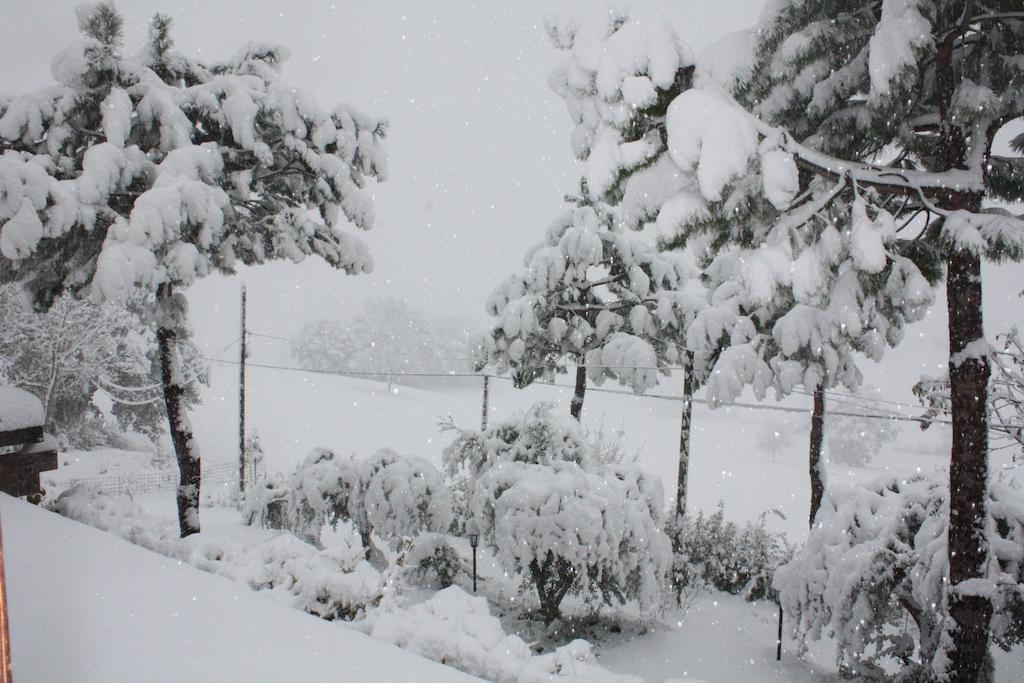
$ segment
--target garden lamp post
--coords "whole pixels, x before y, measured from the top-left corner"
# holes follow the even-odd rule
[[[470,520],[466,526],[466,531],[472,550],[473,593],[477,593],[477,549],[479,541],[479,529],[474,520]]]

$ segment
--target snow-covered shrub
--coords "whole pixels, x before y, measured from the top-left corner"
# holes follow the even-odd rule
[[[617,428],[613,428],[607,425],[603,416],[596,426],[584,426],[584,433],[587,440],[594,448],[593,458],[598,464],[611,465],[626,463],[635,463],[639,457],[641,449],[629,449],[626,444],[625,430],[621,425]]]
[[[679,534],[674,540],[678,550],[674,556],[672,577],[678,598],[695,590],[711,588],[743,597],[751,601],[764,599],[770,596],[772,578],[777,568],[791,557],[791,551],[782,534],[768,530],[765,513],[761,515],[756,523],[746,523],[742,528],[724,519],[724,505],[720,502],[715,513],[706,517],[702,511],[684,518],[681,532],[673,527],[671,534]]]
[[[670,564],[669,542],[663,531],[663,493],[660,480],[630,466],[601,466],[593,460],[593,450],[576,421],[555,416],[553,404],[539,403],[515,418],[494,424],[482,432],[462,431],[444,453],[450,474],[468,473],[472,480],[469,504],[471,516],[480,529],[481,542],[494,551],[500,564],[510,572],[521,573],[535,586],[542,616],[548,621],[560,617],[559,604],[570,590],[587,598],[598,597],[606,605],[635,602],[642,613],[650,613],[659,605],[663,580]]]
[[[62,493],[53,504],[54,510],[64,516],[114,534],[137,545],[184,562],[201,570],[226,577],[257,590],[282,593],[293,606],[327,620],[355,618],[380,601],[384,585],[382,575],[363,559],[363,550],[355,535],[336,537],[331,548],[321,550],[290,534],[282,534],[249,545],[235,537],[223,537],[204,532],[180,540],[173,522],[146,514],[138,504],[127,497],[107,495],[81,484]]]
[[[360,485],[360,468],[350,457],[339,456],[329,449],[314,448],[291,476],[288,483],[288,527],[301,538],[315,545],[319,545],[320,533],[324,525],[336,525],[338,521],[353,518]]]
[[[364,623],[366,630],[372,637],[387,641],[416,654],[491,681],[525,683],[556,680],[564,676],[576,680],[629,683],[638,680],[634,677],[613,674],[596,664],[589,642],[577,639],[549,654],[535,655],[519,636],[505,634],[497,617],[490,614],[486,599],[472,596],[454,585],[438,592],[428,600],[407,609],[390,609],[385,607],[370,614]]]
[[[445,588],[452,585],[460,573],[464,572],[463,563],[459,554],[448,542],[444,535],[435,533],[425,533],[415,538],[405,557],[405,566],[415,582],[428,587]]]
[[[279,477],[274,477],[255,483],[247,489],[242,512],[243,518],[247,524],[269,529],[290,529],[289,508],[289,490],[286,479]]]
[[[774,585],[803,650],[807,639],[818,639],[824,633],[836,640],[838,664],[845,674],[868,680],[887,680],[896,669],[903,681],[929,677],[941,642],[952,620],[948,618],[949,566],[947,557],[948,491],[946,482],[915,475],[909,478],[889,477],[869,485],[829,490],[806,545],[775,574]],[[994,481],[989,488],[987,535],[991,553],[986,577],[961,584],[960,590],[990,598],[993,604],[992,641],[1007,649],[1024,639],[1024,494]]]
[[[371,531],[393,546],[403,538],[413,537],[426,532],[448,532],[452,522],[452,500],[444,476],[434,465],[422,458],[409,455],[400,455],[385,447],[360,464],[360,484],[358,502],[353,513],[353,520],[367,539]]]
[[[309,543],[319,546],[321,530],[326,525],[336,526],[341,521],[351,521],[359,531],[368,557],[371,549],[371,533],[394,546],[403,538],[410,538],[426,532],[448,532],[452,522],[452,499],[443,476],[437,468],[422,458],[400,455],[389,449],[382,449],[366,461],[358,463],[348,456],[339,456],[329,449],[315,448],[285,482],[270,482],[254,488],[248,515],[249,522],[277,528],[279,523]],[[283,506],[283,512],[274,509]]]

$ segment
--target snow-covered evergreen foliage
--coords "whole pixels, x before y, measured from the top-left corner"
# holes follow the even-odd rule
[[[741,527],[724,519],[724,504],[720,503],[714,514],[705,517],[703,510],[698,510],[696,515],[688,515],[684,518],[680,537],[675,544],[678,549],[673,558],[673,584],[681,601],[681,596],[696,589],[709,588],[741,596],[750,601],[766,599],[772,592],[772,578],[777,568],[791,558],[792,552],[783,535],[767,530],[766,514],[762,514],[756,523],[747,523]],[[678,527],[672,526],[670,534],[680,534]]]
[[[353,620],[381,601],[384,585],[382,574],[365,561],[358,539],[354,536],[337,536],[330,548],[320,549],[287,533],[254,543],[207,533],[183,539],[177,538],[165,520],[148,515],[138,503],[127,498],[109,496],[82,484],[63,492],[53,503],[54,510],[64,516],[114,534],[130,542],[197,568],[239,582],[256,591],[271,591],[296,608],[327,620]]]
[[[304,92],[280,80],[280,69],[288,51],[274,44],[248,43],[226,63],[206,66],[173,50],[168,17],[156,16],[143,49],[133,57],[123,51],[122,17],[110,2],[81,5],[76,13],[83,38],[57,53],[50,68],[56,83],[18,97],[0,97],[0,282],[18,282],[27,289],[38,306],[48,309],[62,293],[121,303],[138,288],[149,302],[160,348],[161,376],[170,429],[182,478],[177,492],[181,535],[199,532],[200,455],[184,403],[185,386],[177,350],[179,338],[187,333],[187,303],[179,290],[211,272],[231,273],[238,262],[251,265],[281,258],[297,262],[311,254],[348,273],[367,272],[373,264],[364,243],[340,227],[347,221],[362,229],[371,228],[374,213],[371,195],[364,188],[368,179],[384,179],[387,165],[381,143],[388,125],[342,104],[328,111]]]
[[[771,132],[716,89],[694,89],[694,63],[671,30],[662,23],[630,14],[591,9],[550,19],[548,29],[556,45],[570,54],[552,73],[552,87],[565,98],[577,127],[573,146],[599,196],[619,201],[626,222],[656,224],[666,249],[689,245],[703,270],[710,304],[686,336],[694,351],[725,345],[707,384],[711,402],[732,401],[748,384],[762,397],[769,387],[784,395],[799,383],[808,388],[840,382],[855,388],[861,380],[852,355],[857,350],[877,360],[886,346],[898,343],[905,323],[920,318],[931,300],[930,285],[913,262],[885,246],[894,238],[885,216],[870,214],[856,194],[844,201],[837,197],[843,185],[799,176],[793,155],[780,143],[781,133]],[[636,102],[629,98],[638,81],[648,95]],[[697,66],[697,84],[709,80]],[[675,64],[671,73],[659,73],[664,64]]]
[[[525,575],[535,586],[544,618],[550,621],[560,616],[559,604],[570,590],[612,605],[635,601],[643,613],[650,613],[659,607],[664,579],[670,563],[669,541],[663,531],[664,505],[661,481],[628,465],[598,465],[578,423],[556,415],[552,404],[538,403],[523,414],[492,425],[482,432],[464,430],[445,450],[444,457],[450,476],[465,474],[471,478],[469,509],[480,531],[481,542],[490,547],[506,570]]]
[[[462,559],[443,534],[433,533],[424,533],[415,538],[410,549],[405,553],[404,561],[407,572],[417,584],[438,589],[446,588],[454,584],[457,578],[465,572]]]
[[[480,362],[494,362],[500,371],[511,369],[517,386],[524,386],[538,378],[565,371],[567,362],[586,366],[588,378],[599,384],[608,376],[641,393],[657,384],[657,369],[680,361],[686,328],[704,304],[700,286],[687,287],[696,272],[681,259],[659,253],[649,242],[623,229],[613,208],[591,197],[585,180],[579,197],[550,224],[544,241],[531,248],[524,259],[525,270],[507,277],[495,290],[486,303],[487,313],[499,319],[482,346],[485,357]]]
[[[785,613],[801,643],[826,635],[837,640],[839,665],[845,673],[863,680],[891,680],[892,671],[899,670],[898,681],[926,677],[941,642],[948,617],[949,564],[947,559],[948,483],[917,475],[905,479],[897,476],[849,489],[836,488],[829,491],[805,546],[775,574],[774,587],[779,591]],[[996,607],[992,623],[992,641],[1005,649],[1024,641],[1024,496],[1020,490],[994,481],[989,490],[987,534],[993,557],[985,576],[959,585],[958,590],[986,596]]]
[[[665,233],[665,247],[689,246],[704,267],[712,297],[729,302],[736,321],[707,388],[711,403],[732,399],[747,384],[760,396],[771,386],[784,395],[798,383],[808,390],[842,383],[852,389],[861,382],[855,351],[876,359],[901,338],[905,324],[920,318],[932,299],[930,288],[946,268],[954,435],[951,459],[950,581],[954,585],[977,578],[987,565],[987,547],[976,542],[985,518],[988,365],[983,354],[981,259],[1024,259],[1024,217],[985,202],[1024,197],[1024,143],[1018,134],[1007,156],[992,148],[998,134],[1024,113],[1024,25],[1017,0],[976,3],[971,0],[853,2],[784,0],[770,4],[756,27],[713,50],[695,65],[665,24],[619,10],[588,7],[553,18],[546,24],[553,43],[570,54],[552,74],[551,85],[565,98],[576,125],[572,144],[599,196],[644,198],[642,220],[654,221]],[[991,605],[982,597],[954,593],[947,646],[936,656],[932,673],[938,678],[973,676],[985,655]]]
[[[279,257],[297,261],[313,253],[347,272],[367,271],[372,264],[363,243],[339,230],[343,217],[364,230],[373,224],[371,197],[362,188],[367,178],[384,178],[386,164],[380,141],[388,126],[343,105],[325,110],[309,95],[281,81],[279,73],[288,51],[277,45],[250,43],[225,64],[206,66],[175,51],[168,35],[170,19],[156,17],[145,49],[133,58],[122,51],[121,17],[109,2],[81,7],[78,18],[84,38],[60,52],[51,65],[56,84],[0,102],[0,144],[3,187],[0,234],[3,278],[25,283],[39,303],[49,305],[62,291],[87,292],[98,299],[123,299],[134,285],[154,290],[163,283],[185,286],[213,270],[230,272],[237,263],[259,263]]]

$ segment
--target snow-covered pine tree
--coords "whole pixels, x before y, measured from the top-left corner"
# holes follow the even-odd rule
[[[254,264],[285,258],[296,262],[314,254],[347,273],[367,272],[373,264],[362,241],[338,228],[344,218],[365,230],[373,225],[373,199],[362,189],[368,179],[385,177],[385,157],[381,144],[387,125],[343,105],[327,111],[309,95],[279,80],[279,70],[288,53],[277,45],[250,43],[228,63],[206,66],[175,51],[169,35],[170,18],[155,17],[145,48],[133,58],[122,51],[122,18],[110,2],[79,6],[78,19],[84,38],[58,53],[51,66],[56,84],[0,103],[0,280],[21,282],[44,309],[65,291],[99,300],[122,300],[137,286],[156,297],[152,312],[160,351],[165,402],[181,475],[178,493],[179,523],[183,536],[199,531],[200,454],[182,401],[185,391],[176,345],[186,326],[186,301],[182,291],[197,278],[214,271],[230,273],[237,263]]]
[[[932,680],[932,662],[943,647],[943,632],[950,604],[946,598],[948,567],[947,529],[949,520],[948,482],[919,475],[890,476],[868,484],[830,490],[821,511],[820,522],[811,531],[806,544],[775,575],[774,584],[802,651],[808,638],[818,639],[824,631],[835,639],[837,662],[843,675],[861,680],[882,681],[899,680]],[[992,641],[1007,651],[1024,641],[1024,593],[1019,589],[1024,576],[1024,511],[1018,490],[1000,482],[992,482],[987,493],[986,533],[993,539],[992,555],[983,575],[972,582],[970,591],[988,596],[998,608],[992,623]],[[970,672],[974,678],[990,680],[989,670]]]
[[[639,394],[657,384],[658,369],[679,361],[681,352],[680,333],[701,307],[703,300],[684,289],[693,271],[680,259],[662,256],[648,242],[620,228],[614,209],[591,196],[585,179],[579,196],[566,198],[574,204],[558,215],[548,228],[545,240],[529,250],[524,259],[525,270],[505,279],[487,300],[486,311],[499,320],[488,336],[483,338],[481,363],[494,362],[501,372],[511,368],[516,387],[524,387],[540,377],[566,371],[568,362],[577,365],[575,390],[569,411],[575,419],[580,420],[588,377],[599,384],[607,377],[616,378]]]
[[[713,55],[703,70],[688,67],[665,25],[605,11],[548,23],[557,44],[574,53],[553,79],[578,122],[573,144],[605,184],[594,189],[630,193],[629,185],[671,159],[682,178],[666,173],[656,204],[657,221],[677,228],[676,244],[696,242],[712,262],[733,253],[734,270],[723,282],[744,284],[761,330],[720,357],[724,375],[762,387],[802,381],[807,389],[857,376],[845,349],[878,353],[929,300],[925,279],[934,279],[946,265],[954,439],[951,456],[950,617],[944,648],[934,661],[934,675],[970,681],[985,659],[991,606],[983,596],[963,594],[955,587],[982,572],[988,550],[984,538],[987,426],[984,398],[989,370],[981,316],[981,260],[1024,257],[1024,224],[1018,216],[982,203],[1021,198],[1024,139],[1019,136],[1010,144],[1016,156],[993,155],[992,141],[1022,111],[1024,19],[1015,0],[982,4],[967,0],[858,2],[822,1],[773,3],[756,30],[730,39],[730,50]]]

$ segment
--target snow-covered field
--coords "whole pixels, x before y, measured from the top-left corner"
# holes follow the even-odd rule
[[[322,446],[363,459],[385,445],[399,452],[418,455],[440,465],[442,451],[453,437],[438,431],[437,419],[451,415],[459,427],[479,427],[483,384],[454,386],[441,384],[432,389],[396,387],[391,395],[382,383],[354,378],[251,367],[248,371],[247,424],[259,431],[270,472],[291,472],[313,447]],[[806,414],[731,407],[714,410],[695,404],[690,483],[690,509],[713,511],[722,500],[728,518],[739,521],[756,519],[761,513],[777,509],[786,519],[770,513],[771,524],[797,542],[805,536],[809,496],[807,461],[810,397],[794,396],[781,403],[764,403],[806,409]],[[651,397],[589,391],[583,411],[583,424],[596,430],[603,423],[606,432],[623,429],[627,454],[639,453],[637,464],[663,479],[667,498],[675,491],[680,402]],[[833,484],[872,480],[888,471],[936,471],[948,467],[948,434],[939,425],[923,432],[914,423],[899,423],[898,436],[865,468],[830,465],[828,474]],[[227,462],[237,458],[237,366],[213,364],[203,403],[194,413],[194,422],[206,462]],[[490,419],[504,419],[538,401],[555,401],[567,415],[571,388],[537,384],[519,391],[503,378],[490,380]],[[672,376],[650,393],[678,396],[681,381]],[[774,455],[768,441],[774,430],[785,435]],[[626,391],[609,382],[602,388]],[[994,469],[999,467],[998,453],[993,455]]]

